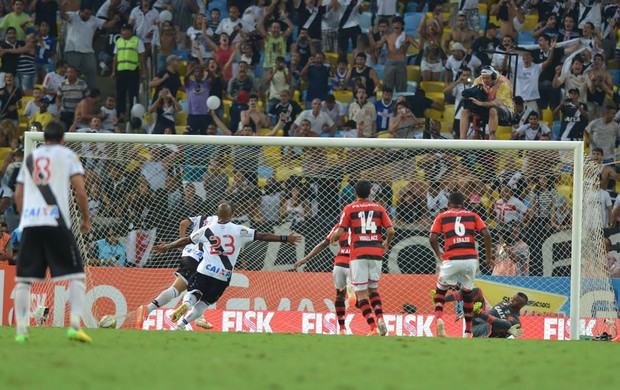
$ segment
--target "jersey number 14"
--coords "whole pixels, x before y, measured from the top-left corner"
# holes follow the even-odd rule
[[[361,224],[361,233],[364,234],[370,233],[371,234],[375,234],[377,230],[377,228],[376,224],[373,220],[373,211],[369,211],[367,217],[365,212],[359,212],[358,215],[359,220],[360,218]]]

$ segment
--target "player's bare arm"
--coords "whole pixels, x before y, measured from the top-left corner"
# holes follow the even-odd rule
[[[305,264],[311,259],[315,256],[321,252],[331,244],[328,240],[325,240],[315,246],[309,254],[294,264],[294,268],[296,269]]]
[[[192,224],[191,220],[189,219],[185,219],[181,221],[179,225],[179,238],[182,238],[186,236],[187,234],[187,230]]]
[[[83,175],[73,175],[71,178],[71,183],[75,191],[76,200],[81,214],[82,220],[80,226],[80,230],[82,234],[87,234],[90,230],[91,224],[90,219],[87,193],[85,187],[85,180]]]
[[[385,251],[387,251],[391,242],[393,239],[395,235],[395,230],[393,226],[391,226],[386,228],[386,240],[384,240],[383,245],[384,252]]]
[[[494,262],[493,264],[492,249],[492,242],[490,233],[488,229],[484,228],[480,232],[483,236],[485,248],[486,262],[488,268],[493,268]]]
[[[332,234],[330,241],[331,246],[332,245],[336,245],[337,244],[339,239],[344,232],[345,231],[344,228],[340,227]]]
[[[433,250],[440,261],[443,259],[443,254],[440,249],[438,239],[439,235],[436,233],[431,233],[429,237],[429,241]]]
[[[295,245],[301,241],[302,237],[292,232],[287,235],[278,235],[267,233],[256,232],[255,236],[255,240],[259,241],[278,242],[287,242],[291,244]]]
[[[183,247],[192,243],[191,238],[189,237],[183,237],[173,242],[165,244],[160,244],[156,245],[153,247],[153,251],[157,253],[162,253],[172,249],[177,248]]]

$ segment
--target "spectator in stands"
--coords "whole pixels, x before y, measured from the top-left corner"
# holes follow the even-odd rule
[[[402,95],[396,100],[406,102],[407,106],[413,113],[417,118],[423,118],[426,116],[424,112],[428,109],[433,109],[443,111],[445,107],[440,102],[430,99],[426,97],[425,91],[419,88],[414,95]]]
[[[211,58],[214,54],[209,51],[210,47],[206,43],[206,36],[213,35],[213,31],[207,30],[207,20],[205,15],[199,13],[195,15],[193,25],[187,30],[186,34],[190,44],[190,52],[189,57],[190,61],[195,61],[202,64],[204,60]]]
[[[533,180],[537,183],[530,195],[530,215],[529,224],[525,233],[525,240],[531,248],[533,259],[542,259],[541,249],[543,242],[557,229],[556,218],[557,200],[559,195],[555,187],[556,181],[553,172],[542,172]]]
[[[521,140],[539,140],[541,134],[547,134],[551,135],[551,129],[543,123],[539,123],[539,116],[537,112],[534,111],[529,114],[528,119],[528,123],[521,126],[516,129],[512,131],[512,139]]]
[[[274,105],[278,103],[280,97],[280,93],[285,90],[290,91],[291,76],[286,66],[286,62],[284,57],[278,57],[273,68],[266,70],[267,73],[266,78],[266,83],[268,87],[268,97],[267,112],[270,112]]]
[[[602,117],[591,121],[585,128],[585,144],[593,150],[597,148],[603,149],[603,163],[609,163],[614,161],[615,153],[614,149],[620,139],[620,125],[613,120],[617,112],[617,108],[612,101],[605,106],[605,115]]]
[[[49,104],[50,106],[50,101],[48,97],[44,96],[39,99],[39,105],[38,110],[34,113],[30,123],[31,126],[36,122],[40,123],[41,127],[44,128],[50,122],[56,118],[48,111]]]
[[[441,40],[443,33],[444,22],[441,10],[442,5],[439,3],[435,3],[435,8],[431,17],[425,14],[418,28],[418,32],[420,37],[421,62],[420,63],[423,81],[439,81],[440,76],[446,56],[442,49]]]
[[[367,96],[366,89],[362,88],[358,88],[356,95],[356,100],[350,104],[349,109],[348,117],[356,122],[359,131],[361,136],[367,138],[375,136],[377,131],[376,124],[377,126],[377,113],[374,104],[367,100]]]
[[[565,98],[554,110],[554,115],[562,114],[562,121],[560,131],[561,136],[560,137],[561,140],[582,140],[586,126],[587,126],[589,117],[586,104],[579,100],[580,90],[577,88],[572,88],[568,90],[568,98]]]
[[[312,46],[313,50],[320,47],[321,35],[321,29],[322,17],[326,10],[324,7],[318,7],[316,1],[317,0],[303,0],[303,5],[301,0],[293,0],[292,4],[293,8],[297,13],[297,26],[300,31],[305,30],[306,32],[303,44],[305,45]]]
[[[102,176],[101,188],[104,207],[108,216],[112,216],[116,210],[120,212],[122,210],[117,210],[119,204],[122,204],[123,197],[127,194],[130,184],[124,173],[124,168],[120,163],[110,162],[107,168],[107,174]]]
[[[274,105],[272,107],[269,113],[280,121],[284,121],[282,128],[284,132],[284,136],[288,136],[292,125],[297,117],[302,111],[302,109],[298,103],[290,98],[290,92],[287,90],[282,90],[279,95],[280,97],[279,101]]]
[[[67,30],[64,50],[64,57],[68,64],[72,65],[76,69],[80,69],[85,76],[87,85],[91,88],[95,86],[95,77],[97,68],[93,45],[93,38],[96,31],[102,28],[106,29],[112,27],[121,19],[117,13],[112,19],[107,22],[92,15],[91,9],[85,6],[81,6],[78,12],[66,12],[69,4],[67,0],[63,0],[61,7],[61,16],[67,25]]]
[[[120,20],[121,24],[128,23],[127,22],[132,5],[129,0],[105,0],[98,9],[95,15],[97,18],[102,19],[106,21],[112,19],[116,15],[120,16]]]
[[[153,8],[151,0],[140,0],[139,5],[133,8],[129,16],[128,24],[134,28],[135,34],[145,45],[146,56],[150,56],[151,50],[151,46],[159,20],[159,12]]]
[[[461,68],[466,67],[470,69],[472,73],[482,65],[479,59],[471,54],[468,54],[464,46],[458,42],[454,42],[450,50],[451,54],[448,58],[445,64],[445,83],[448,84],[457,80],[457,75],[461,72]]]
[[[98,105],[100,98],[101,92],[96,88],[89,91],[89,94],[80,101],[75,108],[74,122],[77,129],[83,128],[89,126],[92,118],[97,117],[101,119],[102,116],[100,110],[98,109]]]
[[[8,119],[0,120],[0,147],[13,149],[16,149],[19,145],[20,139],[19,141],[20,132],[18,127],[14,124],[12,120]]]
[[[296,42],[291,46],[291,62],[293,62],[293,56],[296,52],[300,56],[295,61],[295,66],[300,65],[302,70],[309,62],[310,58],[314,58],[314,56],[318,53],[315,47],[312,43],[307,29],[302,28],[299,32]]]
[[[25,96],[32,96],[32,91],[33,91],[36,79],[36,39],[34,34],[27,34],[24,46],[18,49],[8,49],[7,52],[13,51],[19,55],[16,77],[16,85],[23,90]]]
[[[509,223],[514,221],[519,222],[523,221],[526,225],[529,216],[528,212],[528,208],[520,199],[513,195],[513,190],[508,186],[501,187],[500,198],[495,202],[496,222],[499,223]]]
[[[371,25],[369,28],[369,36],[368,36],[370,44],[374,49],[374,56],[377,60],[377,64],[386,65],[388,51],[388,47],[387,42],[384,41],[380,47],[377,46],[377,42],[381,41],[384,36],[388,34],[389,23],[388,19],[383,18],[379,18],[376,31]]]
[[[209,79],[208,80],[209,72],[205,67],[194,62],[190,62],[188,66],[187,73],[185,79],[185,85],[189,107],[188,111],[187,124],[188,128],[187,132],[190,134],[205,134],[209,123],[211,123],[211,117],[206,102],[211,95]]]
[[[392,137],[397,138],[416,138],[416,131],[422,124],[407,106],[405,102],[397,102],[394,107],[394,117],[390,122],[389,131]]]
[[[354,95],[357,95],[358,86],[365,89],[366,94],[374,103],[374,99],[380,85],[380,81],[376,71],[365,64],[368,56],[364,53],[358,53],[355,57],[355,64],[348,72],[345,83],[353,82],[353,89]]]
[[[601,117],[603,113],[602,111],[605,99],[610,98],[614,95],[613,88],[614,86],[611,74],[604,68],[604,60],[603,55],[597,53],[594,56],[593,64],[590,71],[587,74],[591,81],[591,88],[588,92],[588,111],[590,114],[590,119],[595,119]]]
[[[164,88],[159,91],[158,96],[154,103],[150,106],[149,111],[151,113],[157,113],[157,117],[155,125],[152,132],[154,134],[164,134],[165,128],[170,128],[174,129],[176,125],[175,116],[176,113],[182,110],[181,106],[177,101],[168,88]]]
[[[184,185],[183,192],[183,198],[181,204],[181,208],[180,215],[192,216],[199,215],[205,213],[205,204],[201,198],[196,193],[196,188],[194,183],[188,183]]]
[[[514,0],[501,0],[490,8],[490,16],[496,16],[500,24],[500,35],[503,36],[510,35],[515,41],[517,37],[517,33],[522,27],[525,20],[525,13],[523,8]]]
[[[451,25],[453,26],[458,22],[458,18],[462,13],[466,18],[468,28],[476,32],[480,30],[479,0],[466,0],[464,1],[460,1],[457,3],[452,3],[453,7],[451,14]],[[457,16],[455,23],[454,16],[455,12]]]
[[[20,54],[14,51],[20,48],[24,45],[24,41],[18,41],[16,38],[17,35],[15,27],[9,27],[6,32],[6,37],[4,42],[0,42],[0,54],[2,61],[1,72],[8,73],[16,74]]]
[[[256,94],[252,94],[249,96],[248,109],[240,112],[240,116],[239,129],[241,129],[244,125],[251,124],[253,125],[254,129],[261,129],[269,127],[270,122],[264,112],[260,111],[258,105],[258,97]]]
[[[10,27],[16,28],[16,37],[18,41],[24,41],[26,36],[26,31],[33,26],[34,19],[24,12],[24,4],[22,0],[15,0],[12,5],[13,12],[8,13],[2,20],[0,24],[0,30],[4,30]]]
[[[512,123],[513,131],[522,126],[528,123],[528,119],[531,113],[535,111],[530,108],[530,107],[525,105],[523,98],[519,96],[515,96],[513,100],[515,110],[513,116]]]
[[[107,96],[103,106],[100,108],[102,123],[102,129],[107,132],[114,132],[118,124],[118,118],[116,108],[116,100],[114,95]]]
[[[557,41],[562,42],[568,41],[575,38],[579,38],[581,34],[576,28],[575,24],[575,20],[573,16],[567,15],[564,17],[563,28],[559,28],[559,33]]]
[[[369,39],[367,34],[361,33],[363,34],[358,35],[357,40],[357,44],[356,48],[352,52],[352,54],[355,59],[358,54],[366,54],[366,59],[365,64],[369,67],[373,67],[376,63],[377,60],[375,56],[375,45],[371,46]]]
[[[55,70],[50,72],[45,75],[42,85],[43,89],[43,93],[51,100],[55,107],[57,112],[59,109],[59,107],[55,105],[56,94],[66,77],[67,63],[61,59],[56,62]]]
[[[266,18],[270,16],[271,7],[269,7],[263,18],[259,22],[257,28],[258,33],[263,37],[265,43],[264,60],[263,66],[268,72],[275,67],[279,57],[283,59],[287,52],[287,41],[292,34],[294,29],[293,23],[283,11],[278,18],[285,22],[288,26],[286,30],[282,32],[281,28],[281,24],[277,21],[271,23],[268,33],[263,27]]]
[[[533,34],[533,38],[538,38],[543,35],[546,35],[552,39],[557,39],[559,34],[558,23],[558,16],[555,14],[549,14],[546,19],[538,23],[535,28]]]
[[[308,83],[305,100],[307,106],[310,106],[314,99],[318,99],[322,102],[326,97],[329,90],[329,82],[330,66],[324,63],[325,57],[323,53],[317,53],[315,56],[310,58],[301,72],[301,76],[312,81]]]
[[[337,68],[333,69],[332,74],[330,78],[330,87],[332,91],[349,90],[352,84],[349,81],[347,84],[346,79],[349,71],[347,59],[344,57],[339,58]]]
[[[34,116],[35,112],[39,110],[40,98],[43,96],[42,89],[36,86],[33,91],[33,99],[27,102],[24,109],[22,113],[23,116],[27,117],[28,121],[32,120],[33,115]]]
[[[390,124],[393,119],[394,115],[393,110],[394,112],[395,103],[393,99],[393,90],[385,86],[382,89],[382,98],[374,103],[377,117],[376,124],[376,130],[379,134],[379,132],[386,131],[390,128]]]
[[[565,48],[556,47],[551,50],[551,37],[543,33],[538,39],[539,50],[533,51],[534,63],[542,63],[547,59],[553,50],[553,58],[550,63],[541,73],[539,77],[539,86],[538,86],[540,97],[538,104],[540,114],[547,106],[552,110],[560,104],[562,98],[560,89],[553,87],[553,80],[555,75],[555,71],[560,64],[564,56],[573,52],[577,47]]]
[[[338,53],[338,33],[339,23],[343,13],[343,9],[337,0],[330,0],[328,1],[323,1],[321,8],[325,8],[321,21],[321,51],[325,53],[329,52],[334,53]]]
[[[502,38],[502,46],[496,48],[496,52],[492,55],[491,64],[494,68],[510,78],[514,78],[513,73],[514,75],[516,64],[516,55],[514,52],[514,39],[511,35],[507,35]]]
[[[492,23],[488,23],[485,29],[485,33],[483,37],[478,38],[473,42],[472,47],[472,52],[479,58],[483,65],[490,65],[493,53],[501,44],[500,40],[496,36],[497,30],[497,26]]]
[[[256,94],[258,90],[258,86],[254,77],[249,72],[249,64],[243,61],[239,63],[237,76],[230,80],[228,84],[228,90],[227,92],[232,101],[232,105],[230,109],[230,116],[231,124],[239,123],[240,119],[240,112],[246,109],[250,94]]]
[[[114,55],[112,76],[116,81],[117,112],[120,121],[124,122],[128,101],[130,106],[134,105],[134,99],[137,99],[139,91],[141,78],[146,79],[145,45],[137,36],[133,35],[131,26],[125,23],[121,28],[121,35],[116,42],[114,50]]]
[[[209,15],[211,17],[208,21],[208,26],[214,33],[214,37],[216,40],[219,39],[219,35],[215,34],[218,28],[221,21],[221,13],[220,9],[216,8],[212,8]]]
[[[211,110],[210,113],[211,117],[218,129],[222,131],[226,135],[233,135],[233,133],[226,125],[218,116],[215,111]],[[238,131],[236,135],[246,135],[247,132],[249,136],[250,135],[255,134],[255,129],[250,123],[242,127],[241,131]]]
[[[57,29],[57,14],[59,10],[59,6],[56,0],[35,0],[30,3],[29,12],[35,15],[34,24],[35,26],[39,26],[39,31],[44,22],[48,29],[49,36],[55,39],[59,36]]]
[[[544,70],[553,63],[555,45],[555,41],[551,47],[549,56],[540,64],[533,63],[533,57],[531,52],[527,51],[521,53],[521,59],[515,73],[516,77],[516,83],[515,95],[523,98],[524,104],[533,110],[538,112],[538,101],[540,98],[540,94],[538,89],[540,76]]]
[[[228,176],[223,171],[225,164],[222,156],[214,155],[211,160],[208,167],[208,171],[204,176],[203,184],[205,193],[205,210],[208,212],[213,212],[221,201],[228,186]]]
[[[455,114],[452,129],[453,136],[456,140],[460,138],[460,119],[463,106],[462,99],[462,91],[467,88],[470,88],[473,82],[472,71],[469,67],[461,67],[456,75],[456,80],[448,84],[447,84],[444,90],[444,95],[450,94],[454,98],[455,110]]]
[[[282,188],[280,187],[280,183],[273,178],[269,178],[262,190],[263,191],[261,199],[261,213],[262,221],[274,223],[279,220],[279,213],[282,202]]]
[[[5,84],[4,88],[0,89],[0,102],[1,106],[0,113],[0,120],[9,119],[17,126],[19,124],[18,111],[22,104],[23,91],[15,84],[15,76],[10,73],[5,73]]]
[[[312,216],[311,208],[307,201],[305,200],[300,187],[302,182],[291,181],[288,185],[288,192],[282,202],[282,205],[280,211],[280,219],[286,221],[296,223],[301,223]]]
[[[430,221],[427,220],[426,215],[426,189],[424,185],[418,181],[411,181],[404,186],[398,193],[398,201],[396,207],[396,219],[395,223],[401,226],[413,229],[424,229]]]
[[[327,113],[322,111],[322,104],[321,100],[317,98],[311,102],[312,109],[303,111],[296,119],[291,127],[291,135],[297,136],[297,132],[301,127],[303,120],[309,120],[311,131],[318,134],[325,132],[329,132],[330,136],[334,136],[336,127],[333,121]]]
[[[499,243],[496,247],[494,262],[494,266],[492,271],[492,275],[499,276],[529,276],[530,252],[530,248],[523,240],[521,236],[521,226],[517,221],[512,223],[508,223],[501,227]]]
[[[55,59],[56,45],[56,35],[51,35],[49,24],[44,21],[38,26],[38,33],[35,37],[36,41],[36,63],[35,63],[37,72],[36,83],[40,84],[43,82],[45,75],[51,71]]]
[[[152,43],[159,47],[157,59],[157,75],[166,70],[167,65],[167,60],[172,53],[176,49],[177,41],[177,37],[173,23],[170,21],[165,21],[159,31],[158,40],[154,40]]]
[[[1,222],[0,225],[0,265],[6,264],[13,259],[13,243],[10,235],[8,232],[8,226],[5,222]]]
[[[96,266],[103,266],[124,267],[126,263],[126,249],[124,244],[119,241],[119,227],[109,226],[105,231],[105,238],[95,241],[89,251],[89,265]]]
[[[153,99],[157,98],[161,90],[165,88],[168,89],[172,96],[176,97],[178,92],[182,86],[180,75],[178,71],[181,60],[181,57],[176,55],[169,55],[166,60],[166,68],[162,71],[158,72],[157,75],[153,78],[149,84],[149,88],[155,88]]]
[[[247,38],[249,34],[253,32],[255,28],[244,20],[239,18],[240,15],[239,8],[233,5],[229,7],[229,18],[223,18],[214,34],[218,35],[225,33],[229,35],[231,42],[235,43],[236,42],[243,38]]]
[[[464,54],[469,52],[472,48],[474,40],[478,38],[478,31],[470,28],[467,21],[467,17],[465,12],[459,10],[456,22],[456,24],[449,35],[444,39],[443,48],[444,52],[449,53],[451,46],[454,51],[453,45],[458,43],[464,47]]]

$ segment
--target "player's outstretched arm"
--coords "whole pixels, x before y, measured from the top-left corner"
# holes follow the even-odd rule
[[[486,228],[481,230],[481,233],[483,236],[485,248],[486,260],[487,268],[492,269],[494,265],[493,261],[492,252],[492,243],[491,236],[489,230]]]
[[[316,245],[308,255],[294,264],[294,268],[296,269],[308,262],[311,259],[330,245],[328,240],[325,240],[320,243]]]
[[[287,235],[276,235],[269,233],[265,233],[257,232],[255,236],[255,240],[261,241],[278,242],[287,242],[291,244],[295,245],[301,241],[302,237],[292,232]]]
[[[393,226],[389,226],[391,227],[386,228],[386,239],[383,243],[383,250],[386,251],[388,250],[389,246],[395,235],[395,230]]]
[[[157,253],[161,253],[167,251],[171,249],[182,247],[192,243],[191,238],[189,237],[185,237],[177,240],[173,242],[165,244],[160,244],[156,245],[153,247],[153,251]]]
[[[443,254],[439,248],[438,235],[437,233],[431,233],[429,237],[429,241],[431,246],[437,257],[440,261],[443,259]]]
[[[345,231],[344,228],[340,227],[339,228],[335,230],[330,239],[330,243],[331,245],[335,245],[339,240],[339,239],[344,232]]]
[[[494,327],[498,329],[502,329],[506,330],[510,329],[513,325],[510,321],[498,318],[492,315],[491,315],[487,312],[482,312],[478,314],[478,317],[490,324]]]

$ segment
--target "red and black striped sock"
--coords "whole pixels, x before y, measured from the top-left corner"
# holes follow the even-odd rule
[[[375,320],[372,314],[372,310],[369,301],[366,299],[361,299],[363,300],[359,300],[359,306],[362,312],[362,314],[371,328],[371,329],[375,329],[376,325]]]
[[[380,296],[378,292],[374,292],[369,295],[371,305],[375,315],[378,321],[379,319],[383,320],[383,317],[382,304]]]
[[[465,332],[471,332],[472,323],[473,319],[473,308],[474,304],[473,299],[474,297],[472,291],[468,291],[462,290],[463,306],[463,311],[465,322]]]
[[[443,315],[443,306],[445,302],[445,295],[447,291],[448,290],[437,289],[436,292],[434,299],[435,299],[435,316],[437,319],[441,319]]]
[[[344,298],[336,298],[335,303],[335,309],[337,317],[338,323],[341,329],[344,327],[345,323],[345,312],[346,314],[345,302]]]

